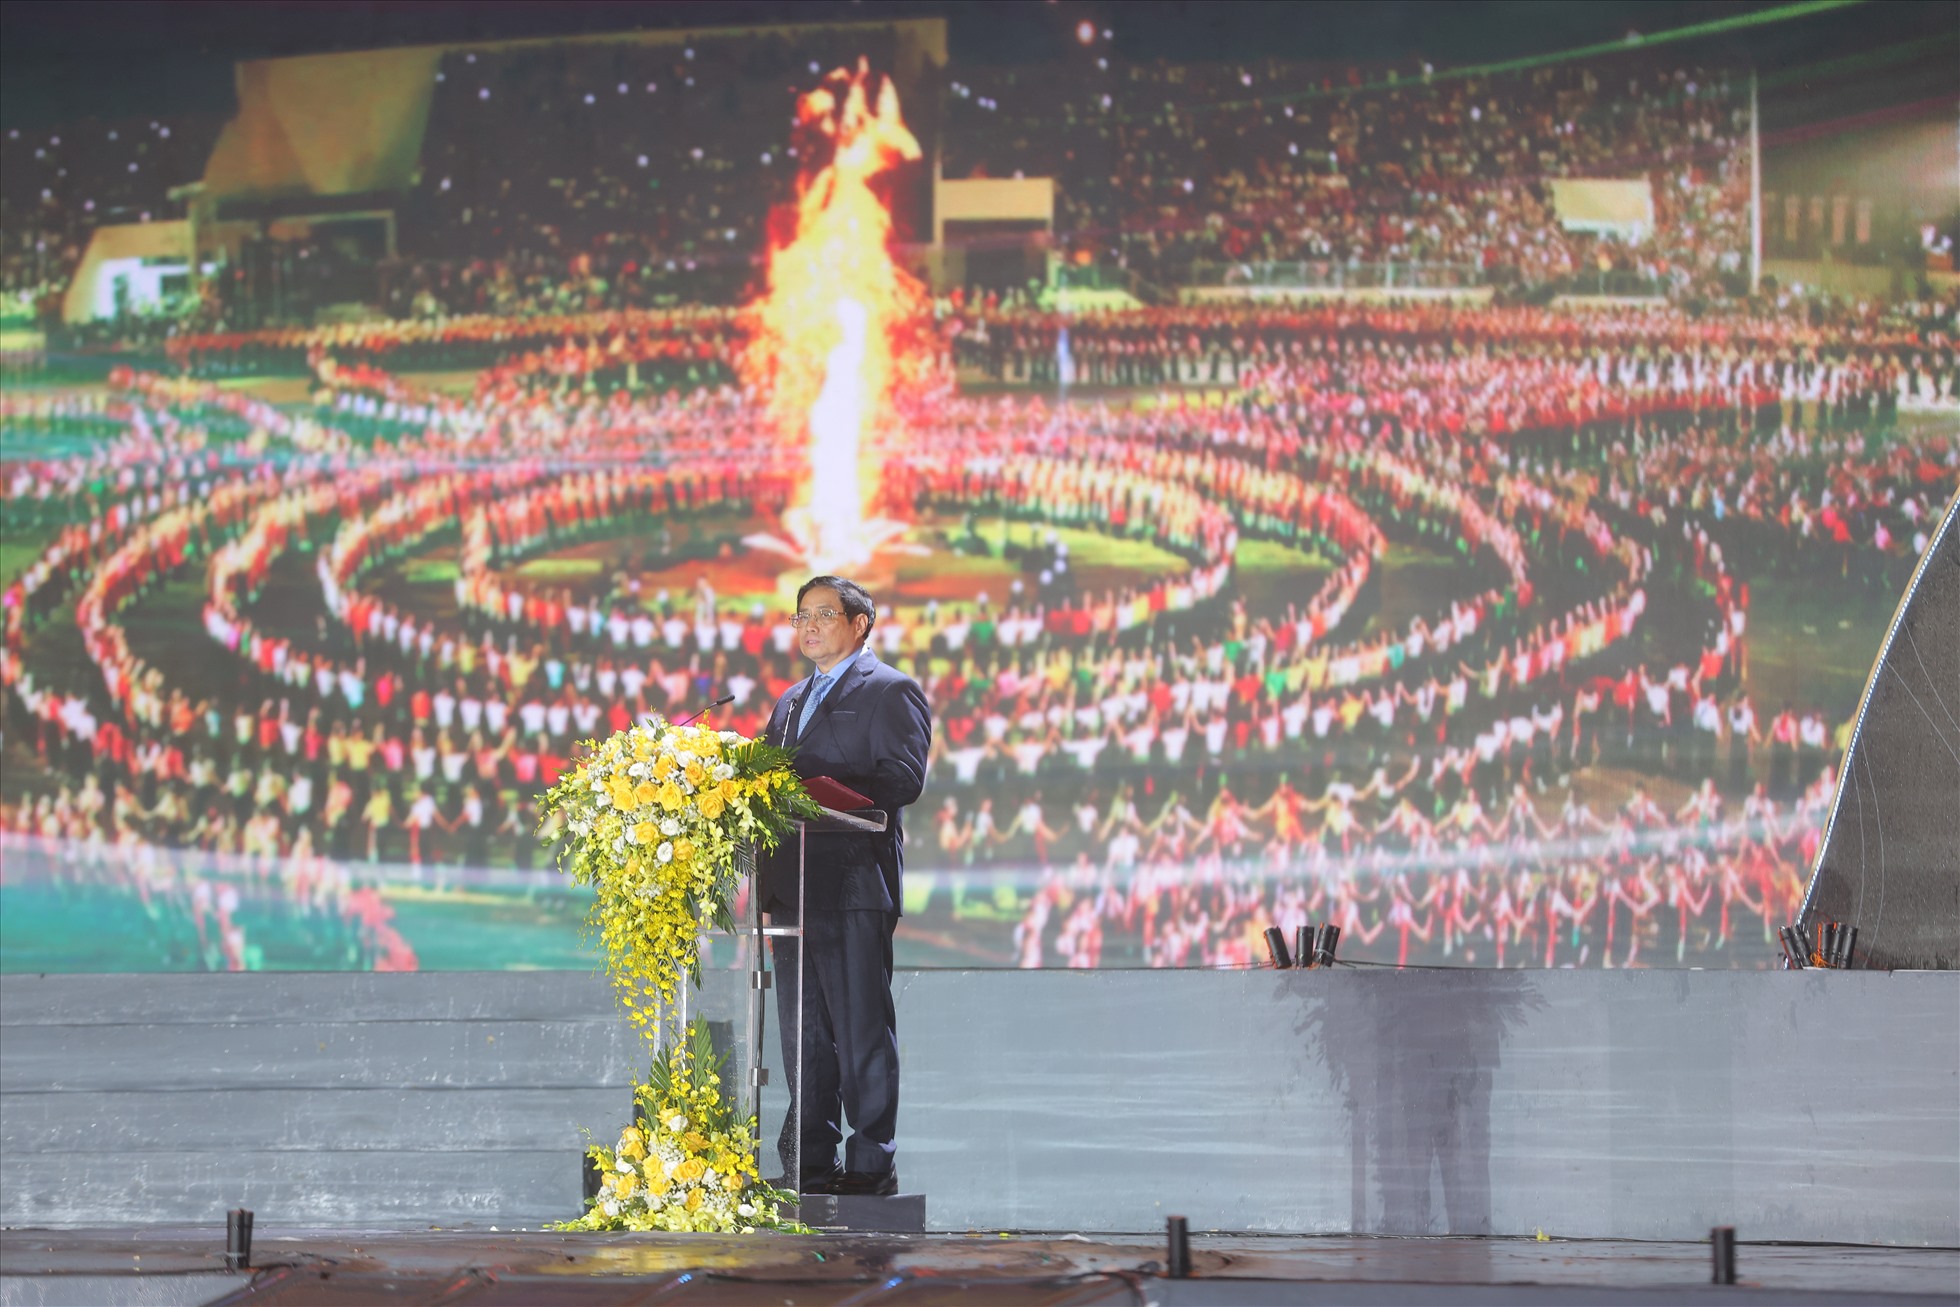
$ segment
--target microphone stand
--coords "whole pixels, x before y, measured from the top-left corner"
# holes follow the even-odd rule
[[[677,727],[686,726],[713,709],[723,706],[734,701],[735,696],[731,693],[725,695],[673,725]]]

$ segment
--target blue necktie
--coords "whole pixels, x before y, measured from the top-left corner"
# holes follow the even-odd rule
[[[826,695],[834,678],[832,674],[819,673],[813,680],[803,702],[797,733],[799,739],[806,733],[814,718],[816,708]]]

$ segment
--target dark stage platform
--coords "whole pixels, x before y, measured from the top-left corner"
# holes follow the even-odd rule
[[[577,1235],[479,1230],[264,1230],[255,1238],[253,1272],[224,1271],[222,1228],[147,1227],[104,1230],[0,1231],[0,1307],[94,1307],[98,1304],[307,1304],[494,1305],[498,1307],[623,1307],[627,1304],[1122,1304],[1747,1303],[1751,1304],[1952,1303],[1960,1300],[1960,1250],[1744,1244],[1738,1252],[1739,1286],[1712,1286],[1706,1244],[1442,1238],[1193,1236],[1191,1279],[1164,1278],[1165,1245],[1141,1239],[1032,1234],[748,1236]]]

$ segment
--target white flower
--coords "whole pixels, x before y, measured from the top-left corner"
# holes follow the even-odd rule
[[[674,847],[672,841],[662,841],[656,850],[657,859],[662,864],[670,863],[673,857]]]
[[[645,778],[648,774],[649,769],[647,764],[643,762],[635,762],[628,770],[628,775],[638,778]]]
[[[615,1167],[619,1172],[626,1173],[631,1173],[635,1170],[633,1162],[629,1159],[622,1156],[615,1159]]]
[[[682,1114],[677,1113],[669,1118],[666,1123],[669,1130],[676,1133],[686,1130],[688,1123],[687,1118]]]
[[[720,738],[724,743],[731,744],[739,744],[743,738],[738,733],[732,730],[723,730],[718,733]]]
[[[595,787],[596,792],[596,796],[594,801],[596,806],[611,806],[611,799],[610,792],[601,787]]]
[[[659,824],[659,828],[662,834],[670,838],[679,835],[681,828],[680,823],[672,817],[662,818]]]
[[[738,1215],[745,1218],[751,1217],[755,1215],[756,1211],[755,1207],[747,1202],[738,1205],[737,1210]]]
[[[603,794],[607,791],[606,781],[600,777],[595,773],[594,778],[591,783],[591,789],[595,792]]]
[[[601,1209],[607,1217],[617,1217],[620,1211],[620,1207],[617,1201],[610,1199],[605,1199],[601,1205]]]
[[[716,766],[713,772],[714,780],[723,781],[734,778],[735,770],[732,765],[725,762]]]

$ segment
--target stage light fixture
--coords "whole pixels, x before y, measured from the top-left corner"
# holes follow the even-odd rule
[[[1336,959],[1336,953],[1342,928],[1332,923],[1328,923],[1322,927],[1316,942],[1315,955],[1315,965],[1324,967],[1333,965]]]
[[[1298,968],[1310,968],[1313,963],[1313,949],[1316,931],[1310,923],[1296,927],[1294,941],[1294,965]]]
[[[228,1270],[249,1269],[250,1263],[254,1213],[249,1209],[230,1209],[227,1214],[225,1264]]]
[[[1736,1265],[1736,1232],[1733,1226],[1718,1226],[1711,1229],[1712,1273],[1712,1283],[1719,1285],[1733,1285],[1737,1284]]]
[[[1278,926],[1270,926],[1265,929],[1264,934],[1272,964],[1277,969],[1290,969],[1293,963],[1289,953],[1284,933]]]
[[[1181,1279],[1190,1277],[1191,1269],[1188,1222],[1186,1216],[1174,1215],[1167,1218],[1167,1247],[1166,1270],[1169,1278]]]
[[[1807,968],[1807,959],[1801,942],[1794,926],[1787,925],[1780,928],[1778,934],[1784,957],[1784,970],[1799,970]]]

